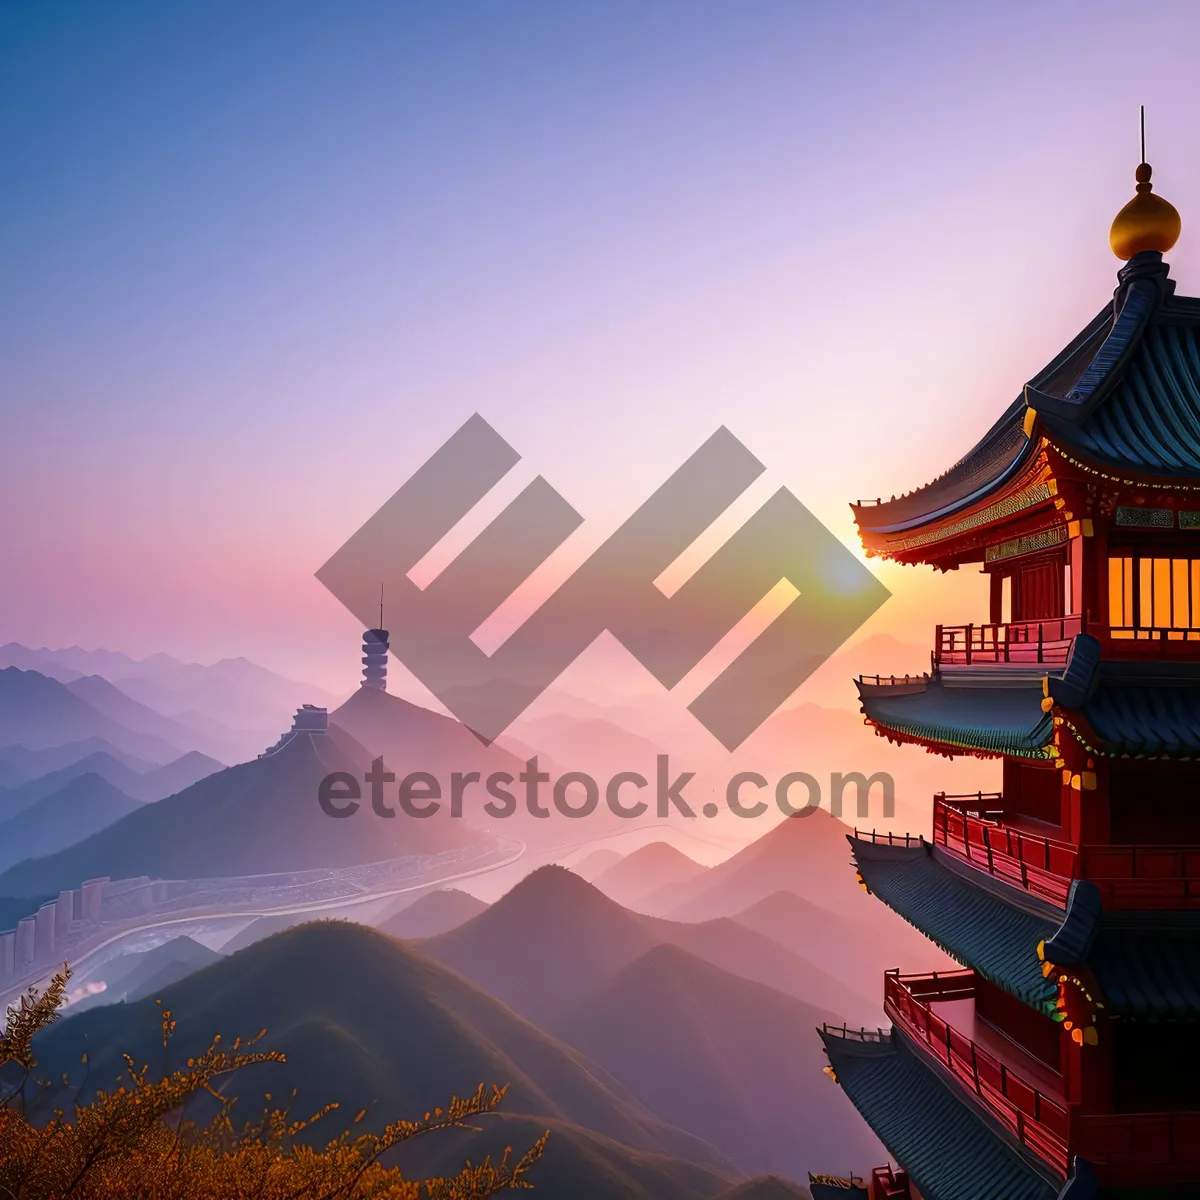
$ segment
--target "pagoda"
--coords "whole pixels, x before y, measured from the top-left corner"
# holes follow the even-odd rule
[[[927,676],[857,681],[864,717],[880,736],[948,756],[973,755],[1002,759],[1002,792],[934,796],[931,838],[855,832],[849,839],[861,884],[946,951],[964,969],[930,974],[886,973],[883,992],[890,1030],[822,1029],[829,1070],[901,1167],[895,1192],[931,1200],[1030,1200],[1200,1196],[1200,299],[1178,297],[1164,258],[1181,231],[1178,212],[1152,191],[1150,166],[1136,168],[1137,195],[1114,220],[1109,240],[1122,265],[1112,301],[1020,393],[974,449],[935,481],[905,496],[852,507],[867,555],[947,570],[978,563],[990,582],[987,622],[937,626]]]

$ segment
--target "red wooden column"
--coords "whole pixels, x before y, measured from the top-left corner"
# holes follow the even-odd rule
[[[1068,1031],[1062,1030],[1062,1072],[1073,1110],[1086,1114],[1107,1114],[1113,1112],[1113,1062],[1111,1022],[1101,1017],[1097,1023],[1098,1044],[1094,1046],[1080,1045],[1073,1041]]]
[[[1085,551],[1085,539],[1081,534],[1069,539],[1067,550],[1067,560],[1070,566],[1070,580],[1071,594],[1066,597],[1067,612],[1071,614],[1085,614],[1085,582],[1086,578]]]
[[[1107,845],[1111,840],[1111,814],[1109,773],[1107,760],[1084,757],[1081,748],[1076,747],[1074,752],[1063,756],[1066,765],[1063,771],[1069,840],[1078,847],[1089,845]]]
[[[1068,554],[1071,565],[1072,610],[1083,615],[1083,629],[1107,645],[1109,628],[1107,530],[1106,524],[1100,520],[1086,519],[1068,522]]]
[[[998,625],[1003,623],[1003,574],[998,570],[994,570],[989,573],[990,591],[990,611],[989,620],[991,624]]]

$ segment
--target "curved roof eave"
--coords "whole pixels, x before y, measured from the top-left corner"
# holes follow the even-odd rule
[[[962,498],[930,512],[887,526],[872,526],[868,532],[884,535],[907,532],[922,525],[954,515],[968,508],[978,501],[983,499],[1013,478],[1032,456],[1034,443],[1026,439],[1010,463],[986,482]]]
[[[857,682],[862,712],[872,724],[904,739],[947,748],[946,753],[967,752],[1035,758],[1052,758],[1053,728],[1051,715],[1042,709],[1041,681],[1023,687],[999,686],[948,687],[942,679],[933,678],[917,683],[891,686]]]
[[[1024,388],[976,445],[942,476],[910,493],[876,505],[851,505],[861,533],[879,534],[906,531],[926,523],[957,513],[1007,481],[1031,453],[1031,444],[1024,432],[1024,415],[1027,407]],[[1113,325],[1114,309],[1111,303],[1101,310],[1063,351],[1026,386],[1036,389],[1069,390],[1101,353]],[[890,513],[896,517],[885,525],[872,519],[875,514],[886,520]]]

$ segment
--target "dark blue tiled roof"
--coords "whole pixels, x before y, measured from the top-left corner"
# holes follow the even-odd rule
[[[1086,964],[1103,996],[1109,1015],[1117,1019],[1154,1020],[1195,1020],[1200,1017],[1200,913],[1101,913],[1094,885],[1082,880],[1074,883],[1065,914],[956,860],[928,843],[902,846],[849,837],[859,874],[870,891],[961,963],[1038,1010],[1052,1015],[1057,992],[1056,983],[1044,976],[1037,948],[1044,941],[1046,958],[1059,966]]]
[[[1067,666],[1046,684],[1068,727],[1090,753],[1112,757],[1200,757],[1200,674],[1191,663],[1184,672],[1144,666],[1133,673],[1099,659],[1099,644],[1087,634],[1075,637]],[[1052,758],[1053,715],[1042,710],[1043,691],[1040,679],[1014,679],[998,667],[988,676],[961,680],[940,676],[908,682],[878,683],[860,679],[858,686],[863,713],[884,732],[967,751],[1032,758]]]
[[[1104,385],[1112,371],[1118,369],[1137,344],[1156,305],[1159,295],[1159,287],[1152,278],[1134,279],[1125,290],[1121,306],[1105,339],[1079,378],[1062,399],[1064,404],[1085,406]]]
[[[1065,668],[1059,677],[1046,676],[1046,691],[1058,706],[1069,708],[1081,708],[1094,696],[1099,680],[1099,674],[1102,658],[1102,646],[1096,638],[1088,634],[1080,633],[1072,639]]]
[[[1151,324],[1110,395],[1079,425],[1046,417],[1047,427],[1056,439],[1102,463],[1147,474],[1194,476],[1200,474],[1200,345],[1197,328]]]
[[[950,684],[937,677],[923,684],[890,686],[862,682],[858,684],[863,713],[875,724],[898,734],[968,750],[1033,758],[1049,758],[1053,732],[1052,717],[1041,709],[1043,695],[1040,681],[1028,681],[1022,686],[969,686]]]
[[[1103,909],[1101,896],[1096,883],[1086,880],[1075,880],[1070,885],[1065,916],[1053,936],[1045,942],[1045,956],[1051,961],[1060,964],[1085,962],[1093,947],[1098,933]]]
[[[1102,683],[1080,712],[1099,740],[1099,745],[1088,748],[1108,756],[1189,757],[1200,755],[1200,686],[1130,686]],[[1087,744],[1090,740],[1084,735],[1081,739]]]
[[[1139,254],[1121,269],[1114,301],[1093,320],[1049,367],[1027,385],[1020,400],[1011,405],[977,445],[939,480],[893,501],[854,509],[861,532],[882,538],[911,531],[970,507],[1006,483],[1036,450],[1037,439],[1028,439],[1023,431],[1027,408],[1033,408],[1051,439],[1065,449],[1115,469],[1156,476],[1200,477],[1200,302],[1177,297],[1160,254]]]
[[[1063,917],[1052,909],[1032,902],[1028,908],[1007,903],[985,885],[1003,888],[978,871],[965,867],[962,874],[930,845],[892,846],[851,837],[850,842],[858,871],[869,890],[956,959],[1041,1012],[1052,1013],[1057,990],[1044,976],[1037,953],[1038,943],[1052,938]]]
[[[1060,1186],[1039,1173],[985,1116],[959,1096],[899,1033],[880,1041],[862,1041],[824,1031],[821,1035],[838,1083],[893,1156],[905,1167],[925,1200],[963,1200],[984,1197],[1011,1200],[1055,1200]]]
[[[1104,920],[1086,961],[1114,1017],[1147,1020],[1194,1020],[1200,1017],[1200,916],[1191,913],[1145,914],[1112,914]]]
[[[1047,678],[1046,688],[1055,705],[1066,710],[1066,723],[1090,752],[1110,756],[1156,757],[1189,757],[1200,754],[1200,663],[1146,664],[1102,661],[1100,642],[1086,633],[1074,637],[1067,666],[1060,678]],[[1074,711],[1082,715],[1090,733],[1073,718]]]

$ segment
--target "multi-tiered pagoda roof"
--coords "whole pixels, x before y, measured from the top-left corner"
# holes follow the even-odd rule
[[[926,1200],[1091,1200],[1095,1197],[1200,1195],[1200,739],[1200,300],[1179,297],[1163,257],[1179,233],[1179,214],[1151,191],[1149,166],[1141,164],[1137,196],[1114,221],[1111,243],[1123,260],[1113,300],[1028,384],[979,443],[942,477],[908,495],[853,507],[867,554],[948,570],[977,563],[990,579],[988,621],[936,628],[929,672],[915,677],[863,678],[858,684],[864,718],[882,736],[949,756],[967,754],[1002,759],[1003,787],[999,793],[935,797],[931,834],[855,834],[849,841],[861,884],[962,964],[962,970],[930,975],[886,974],[884,988],[890,1031],[822,1030],[831,1071]]]

